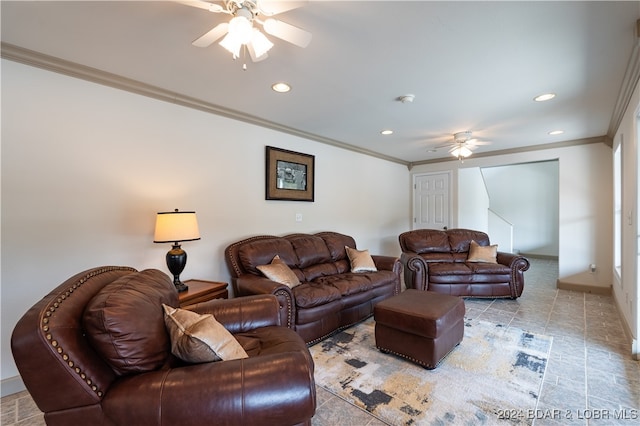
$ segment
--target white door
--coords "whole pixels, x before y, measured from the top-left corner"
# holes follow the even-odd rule
[[[451,201],[450,190],[451,172],[419,174],[414,175],[414,208],[413,229],[448,229],[450,226],[450,199]]]

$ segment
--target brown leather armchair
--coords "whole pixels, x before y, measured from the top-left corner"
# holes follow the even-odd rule
[[[20,319],[13,332],[11,342],[14,358],[25,385],[50,425],[92,424],[97,425],[277,425],[310,424],[316,407],[313,361],[303,340],[292,330],[280,325],[278,302],[272,294],[206,302],[186,308],[199,313],[212,313],[246,350],[248,358],[224,361],[189,364],[172,355],[170,341],[164,322],[162,303],[178,307],[178,295],[169,277],[157,270],[138,271],[127,267],[101,267],[88,270],[71,277],[38,302]],[[93,309],[101,313],[92,318],[106,328],[116,343],[108,350],[100,346],[100,340],[86,314]]]

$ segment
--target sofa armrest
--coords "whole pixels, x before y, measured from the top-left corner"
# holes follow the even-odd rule
[[[305,355],[298,351],[257,356],[244,359],[198,364],[130,376],[117,381],[109,390],[102,403],[110,421],[116,424],[194,425],[203,423],[257,425],[270,424],[291,424],[304,423],[313,416],[316,406],[315,388],[312,369]],[[162,410],[157,409],[162,400]]]
[[[377,269],[382,270],[396,271],[396,269],[400,272],[402,267],[399,261],[399,258],[391,256],[377,255],[371,255],[372,258],[375,264]]]
[[[261,327],[280,325],[279,305],[277,299],[274,295],[257,295],[230,299],[217,299],[188,306],[184,308],[202,314],[211,314],[228,330],[232,333],[246,332]]]
[[[264,277],[248,274],[235,278],[235,288],[238,290],[236,296],[245,296],[261,294],[266,294],[275,295],[278,301],[279,306],[280,324],[289,328],[295,328],[294,320],[295,316],[295,300],[291,289],[287,286],[268,279]]]
[[[405,284],[407,288],[412,288],[425,291],[428,290],[428,263],[418,254],[414,252],[404,252],[401,254],[400,261],[404,268],[404,274]]]
[[[511,270],[511,297],[514,299],[521,296],[524,288],[524,272],[530,268],[530,262],[523,256],[511,253],[503,252],[497,252],[497,262],[509,267]]]
[[[403,266],[399,258],[393,256],[375,255],[371,255],[372,258],[378,270],[383,270],[392,271],[397,278],[396,283],[395,294],[399,294],[401,291],[401,279]]]

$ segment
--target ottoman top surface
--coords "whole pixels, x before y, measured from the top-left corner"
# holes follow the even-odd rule
[[[408,289],[399,294],[378,303],[374,309],[374,320],[388,326],[427,337],[437,337],[456,322],[464,319],[465,309],[464,300],[459,297],[432,292],[413,289]]]

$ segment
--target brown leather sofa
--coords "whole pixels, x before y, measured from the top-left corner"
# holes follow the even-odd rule
[[[402,252],[401,261],[404,266],[404,277],[407,288],[432,291],[457,296],[487,298],[516,298],[521,296],[524,286],[524,272],[529,269],[530,263],[524,256],[497,251],[496,263],[468,261],[471,240],[473,240],[483,247],[491,246],[488,235],[483,232],[465,229],[434,230],[430,229],[420,229],[399,234],[399,241]]]
[[[334,232],[323,232],[315,234],[294,234],[281,237],[264,235],[247,238],[229,245],[224,252],[232,277],[232,283],[236,297],[259,294],[275,294],[280,304],[281,322],[293,329],[309,344],[316,343],[338,330],[343,329],[372,315],[374,304],[399,293],[401,288],[401,275],[402,265],[397,257],[375,255],[371,256],[376,265],[377,272],[352,272],[345,247],[356,248],[355,240],[350,236]],[[295,274],[302,284],[292,287],[266,278],[257,267],[271,262],[277,254]]]
[[[310,424],[316,406],[313,361],[303,340],[289,328],[280,326],[276,297],[266,295],[253,297],[205,302],[187,308],[199,313],[212,313],[245,349],[249,358],[193,364],[185,363],[172,355],[170,341],[164,322],[162,303],[178,308],[178,296],[170,278],[158,270],[137,271],[127,267],[101,267],[82,272],[70,278],[38,302],[20,319],[13,332],[11,343],[14,357],[24,383],[49,425],[221,425]],[[114,344],[110,348],[103,346],[108,341]],[[102,327],[106,334],[94,332]]]

